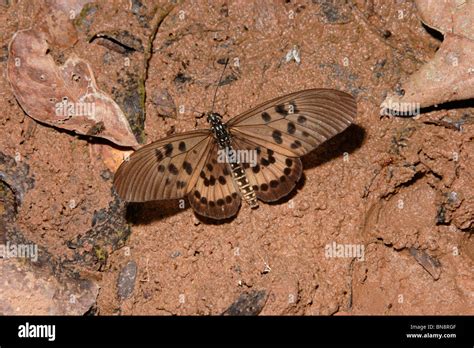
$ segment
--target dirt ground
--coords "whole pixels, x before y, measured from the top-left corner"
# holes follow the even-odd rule
[[[37,262],[5,258],[0,265],[10,280],[1,282],[0,311],[4,314],[192,315],[245,314],[280,315],[473,314],[474,212],[474,131],[472,102],[460,103],[450,107],[429,108],[416,117],[380,117],[380,105],[389,91],[432,58],[443,39],[421,24],[413,1],[209,1],[158,2],[137,0],[87,3],[81,1],[48,3],[0,0],[0,109],[0,243],[33,243],[40,249]],[[219,88],[215,108],[226,120],[273,97],[308,88],[333,88],[348,92],[358,100],[357,123],[303,158],[304,176],[292,194],[275,204],[262,204],[254,211],[244,204],[235,218],[218,223],[196,217],[189,205],[182,210],[176,200],[126,205],[112,191],[113,173],[129,149],[99,139],[39,123],[25,114],[15,97],[6,74],[9,43],[16,31],[34,27],[46,29],[66,42],[49,42],[49,52],[59,67],[73,53],[90,64],[99,88],[122,108],[139,143],[148,143],[170,134],[207,127],[203,113],[209,111],[225,58],[231,59]],[[70,14],[68,28],[46,18],[59,12]],[[292,49],[299,54],[300,62],[284,59]]]

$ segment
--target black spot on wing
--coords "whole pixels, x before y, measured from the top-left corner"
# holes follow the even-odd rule
[[[275,157],[273,155],[274,152],[272,150],[268,150],[268,161],[270,164],[274,164],[276,161]]]
[[[163,153],[158,149],[155,149],[155,156],[158,162],[161,162],[164,157]]]
[[[188,175],[191,175],[192,171],[192,166],[189,162],[185,161],[183,163],[183,168]]]
[[[182,141],[180,142],[178,147],[181,152],[187,151],[186,150],[186,145],[184,141]]]
[[[209,180],[209,184],[212,186],[214,186],[216,182],[216,181],[215,177],[211,175],[210,179]]]
[[[296,149],[302,146],[301,142],[299,140],[295,140],[290,146],[292,149]]]
[[[173,151],[173,144],[169,143],[164,146],[165,154],[166,157],[170,157]]]
[[[266,113],[268,112],[263,112],[261,115],[263,121],[267,123],[271,121],[271,117],[270,114]]]
[[[177,175],[178,174],[178,170],[176,166],[172,163],[170,163],[168,167],[169,172],[174,175]]]
[[[284,105],[282,104],[280,104],[275,106],[275,111],[279,114],[283,116],[287,116],[288,114],[287,110],[286,110]]]
[[[289,122],[287,126],[287,132],[290,134],[294,134],[296,130],[295,124],[293,122]]]
[[[274,130],[272,133],[272,137],[275,142],[275,143],[280,144],[284,141],[282,139],[282,135],[281,131],[277,130]]]

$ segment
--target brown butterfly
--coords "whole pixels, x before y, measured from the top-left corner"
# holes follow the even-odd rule
[[[266,102],[224,123],[220,115],[212,112],[207,114],[207,121],[212,125],[210,129],[197,130],[170,136],[145,146],[131,155],[129,159],[123,162],[115,175],[114,186],[120,197],[127,201],[134,202],[182,198],[186,196],[195,212],[201,215],[215,219],[222,219],[234,216],[238,212],[242,198],[253,208],[258,206],[257,199],[266,202],[273,202],[285,196],[294,188],[302,173],[302,165],[300,157],[313,150],[325,141],[346,129],[353,122],[357,112],[356,100],[350,95],[340,91],[329,89],[310,89],[289,94]],[[253,164],[248,160],[254,153]],[[248,154],[246,158],[235,154]]]

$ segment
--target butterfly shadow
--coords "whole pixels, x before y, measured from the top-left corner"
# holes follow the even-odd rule
[[[198,214],[194,214],[197,219],[202,223],[208,225],[221,225],[226,224],[231,222],[237,217],[238,213],[238,211],[234,216],[227,218],[216,220],[218,219],[213,219],[208,217],[202,216]],[[241,206],[239,209],[240,210]]]
[[[353,124],[344,131],[325,142],[308,154],[302,157],[303,167],[306,170],[316,167],[338,157],[344,156],[345,153],[349,154],[361,146],[364,140],[366,132],[363,128],[355,124]]]
[[[189,208],[192,209],[186,199],[180,199],[157,201],[152,201],[140,203],[128,203],[126,213],[126,217],[127,221],[135,225],[145,225],[155,221],[158,221],[177,214]],[[233,221],[237,215],[232,217],[218,220],[202,216],[195,213],[196,218],[202,223],[209,225],[221,225]],[[185,204],[181,201],[184,200]]]
[[[175,199],[173,200],[152,201],[136,203],[132,202],[127,204],[126,213],[126,220],[135,225],[145,225],[179,213],[188,208],[187,204],[182,208],[182,204],[180,199]]]

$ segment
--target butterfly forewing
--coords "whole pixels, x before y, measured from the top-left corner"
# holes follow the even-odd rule
[[[145,146],[131,155],[129,159],[123,162],[116,173],[114,179],[114,186],[120,197],[127,201],[134,202],[179,198],[184,197],[197,180],[197,175],[204,164],[204,160],[215,142],[209,130],[199,130],[171,136]]]
[[[293,190],[302,173],[302,165],[299,157],[289,157],[257,144],[249,139],[233,136],[233,145],[236,150],[240,150],[253,151],[257,154],[255,166],[244,163],[246,175],[253,189],[256,193],[258,199],[267,202],[273,202],[285,196]]]
[[[270,101],[256,107],[230,120],[227,124],[232,135],[245,139],[250,139],[255,143],[259,145],[288,156],[301,156],[315,149],[318,145],[346,129],[353,121],[357,112],[355,99],[350,95],[341,91],[326,89],[311,89],[290,94]]]
[[[220,158],[218,154],[218,146],[215,142],[206,157],[204,165],[200,171],[194,188],[189,192],[188,197],[190,204],[197,213],[204,216],[216,219],[222,219],[230,217],[236,214],[240,206],[241,202],[240,194],[236,188],[231,174],[231,170],[229,164],[222,161],[218,161]]]

